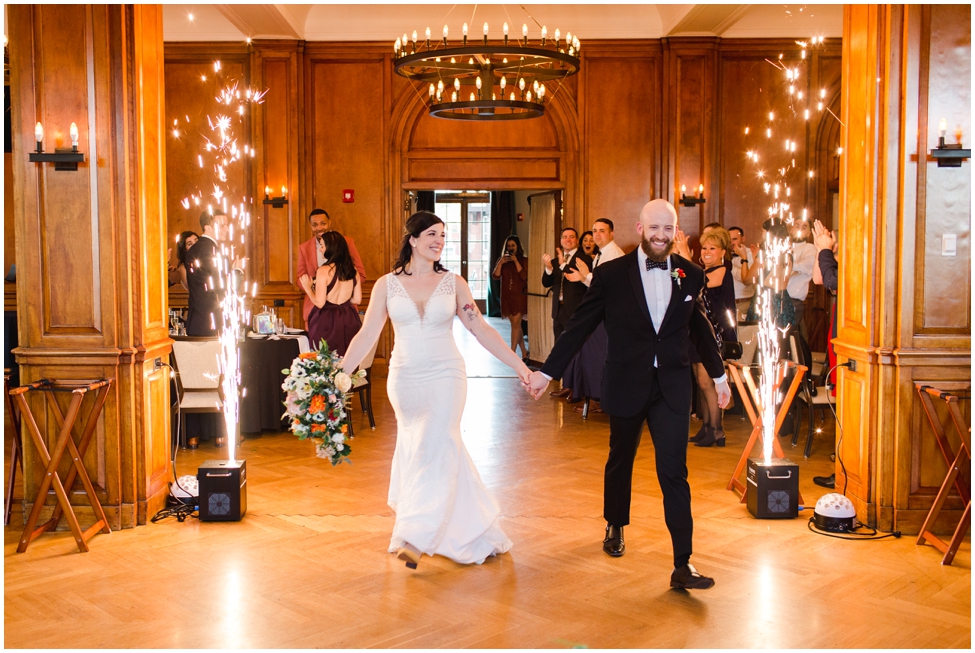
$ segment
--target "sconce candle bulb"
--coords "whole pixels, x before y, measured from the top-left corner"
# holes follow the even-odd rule
[[[69,134],[73,151],[77,151],[79,143],[79,131],[77,126],[75,122],[71,122],[69,129]]]
[[[43,152],[44,129],[41,123],[37,121],[35,128],[35,140],[37,145],[36,150],[38,152]]]

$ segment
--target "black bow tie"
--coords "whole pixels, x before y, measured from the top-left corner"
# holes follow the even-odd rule
[[[666,271],[668,268],[668,264],[666,260],[662,262],[657,262],[650,260],[648,257],[646,260],[646,270],[650,271],[654,269],[658,269]]]

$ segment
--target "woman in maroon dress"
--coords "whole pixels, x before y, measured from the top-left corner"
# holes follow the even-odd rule
[[[321,340],[325,341],[331,350],[344,356],[349,344],[361,327],[361,321],[355,306],[361,303],[361,284],[345,239],[339,232],[330,231],[323,234],[320,243],[326,263],[318,268],[313,285],[310,275],[301,275],[299,282],[314,304],[308,319],[308,332],[311,348],[317,348]]]
[[[517,346],[521,347],[523,361],[527,360],[528,356],[524,342],[524,335],[522,327],[522,320],[527,311],[527,260],[518,237],[513,235],[505,241],[504,254],[498,261],[492,273],[492,278],[501,280],[501,316],[510,320],[511,326],[511,350],[517,353]]]

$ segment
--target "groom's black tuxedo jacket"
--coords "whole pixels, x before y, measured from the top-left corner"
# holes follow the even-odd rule
[[[701,268],[676,254],[670,257],[671,270],[682,269],[685,277],[672,282],[672,296],[659,331],[654,328],[644,294],[637,250],[604,264],[594,270],[591,285],[582,302],[553,348],[541,371],[555,379],[561,378],[572,357],[600,322],[604,322],[608,337],[607,359],[602,373],[601,406],[610,416],[633,417],[645,407],[650,395],[652,378],[656,374],[660,389],[670,409],[682,414],[689,413],[692,387],[688,346],[696,346],[707,371],[713,379],[723,374],[723,363],[711,325],[700,300],[706,277]],[[654,367],[655,356],[659,366]]]

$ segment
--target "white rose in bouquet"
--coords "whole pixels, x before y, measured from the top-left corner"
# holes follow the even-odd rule
[[[349,375],[343,372],[339,372],[335,377],[335,384],[338,389],[343,393],[347,392],[351,389],[352,385],[352,381]]]

